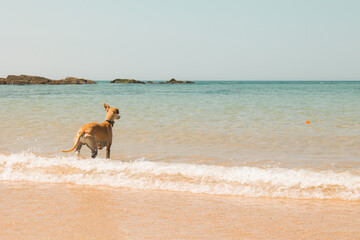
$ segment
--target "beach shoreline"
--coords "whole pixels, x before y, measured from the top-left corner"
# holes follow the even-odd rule
[[[0,88],[1,115],[0,178],[0,239],[219,239],[360,239],[359,226],[360,204],[359,121],[359,82],[305,83],[284,83],[279,82],[253,83],[222,82],[218,81],[175,86],[156,84],[147,87],[134,85],[102,83],[82,85],[36,85],[25,87],[8,85]],[[80,159],[74,158],[72,153],[64,154],[60,150],[69,149],[79,128],[89,122],[103,122],[105,117],[103,102],[120,109],[121,120],[116,122],[113,129],[113,142],[110,159],[105,159],[105,150],[100,151],[96,159],[90,159],[90,150],[84,146]]]
[[[0,190],[2,194],[0,202],[0,239],[7,239],[183,239],[355,239],[360,237],[359,223],[360,201],[355,202],[332,200],[304,200],[257,198],[249,198],[178,192],[87,186],[82,186],[71,184],[51,184],[24,182],[0,181]]]

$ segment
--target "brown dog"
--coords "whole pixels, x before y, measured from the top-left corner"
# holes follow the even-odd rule
[[[114,124],[114,120],[120,119],[119,109],[115,108],[111,108],[108,104],[104,103],[104,108],[107,113],[105,121],[102,123],[90,123],[86,124],[80,128],[75,138],[73,149],[61,151],[64,152],[72,152],[76,147],[76,153],[78,157],[82,146],[85,145],[91,149],[92,154],[92,158],[96,158],[99,149],[101,150],[106,145],[106,158],[110,158],[110,149],[112,142],[112,128]]]

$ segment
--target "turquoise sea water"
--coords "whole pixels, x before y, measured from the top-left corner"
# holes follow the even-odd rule
[[[119,108],[122,118],[115,123],[111,160],[102,159],[105,151],[100,152],[99,160],[83,159],[79,168],[97,170],[104,174],[101,183],[108,177],[107,173],[113,166],[116,176],[122,177],[122,181],[111,185],[123,187],[145,188],[225,194],[234,193],[245,196],[273,196],[303,198],[334,198],[355,200],[360,198],[360,82],[272,82],[258,82],[199,81],[194,84],[178,85],[147,85],[113,84],[105,81],[94,85],[64,85],[0,86],[0,134],[1,145],[0,180],[67,181],[84,184],[96,184],[96,180],[72,176],[51,176],[39,170],[39,166],[49,162],[74,167],[80,163],[69,154],[62,154],[61,150],[70,149],[77,131],[84,123],[104,121],[105,113],[103,103]],[[82,151],[82,156],[89,157],[90,152],[85,146]],[[24,167],[17,171],[14,165],[24,163]],[[291,175],[297,180],[288,186]],[[311,178],[313,182],[306,182],[305,177]],[[35,166],[31,166],[35,161],[41,161]],[[118,180],[111,179],[112,184]]]

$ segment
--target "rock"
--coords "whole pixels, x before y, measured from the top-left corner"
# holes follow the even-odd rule
[[[172,79],[166,82],[166,83],[171,84],[175,84],[184,83],[181,81],[179,81],[173,78]]]
[[[152,81],[148,81],[145,83],[150,84],[154,84],[154,82]]]
[[[94,81],[90,80],[83,79],[71,77],[67,77],[67,78],[57,81],[54,81],[56,85],[57,84],[91,84],[95,83]]]
[[[8,84],[13,85],[30,85],[49,84],[53,85],[72,84],[95,84],[96,82],[91,80],[81,79],[76,78],[72,77],[67,77],[66,79],[58,80],[53,80],[38,76],[20,75],[19,76],[15,75],[8,75],[6,79],[2,78],[0,78],[0,84],[4,85]]]
[[[145,82],[136,80],[134,79],[116,79],[110,82],[111,83],[123,83],[127,84],[131,83],[140,84],[145,84]]]
[[[37,76],[19,75],[20,76],[14,75],[8,75],[6,79],[4,80],[3,84],[13,84],[17,85],[36,84],[45,84],[50,82],[51,80],[46,78]]]
[[[165,83],[168,84],[188,84],[193,83],[195,82],[187,81],[183,82],[185,81],[179,81],[173,78],[171,79]]]

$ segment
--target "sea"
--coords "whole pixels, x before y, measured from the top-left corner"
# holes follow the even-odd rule
[[[131,192],[133,197],[146,193],[154,198],[144,196],[156,203],[163,194],[170,194],[172,199],[185,198],[204,198],[208,201],[230,199],[235,202],[241,199],[249,205],[254,201],[272,201],[296,202],[297,206],[310,202],[316,205],[337,204],[360,210],[360,81],[197,81],[193,84],[114,84],[107,81],[98,81],[97,84],[81,85],[0,85],[0,183],[2,191],[10,194],[2,205],[30,198],[32,189],[41,195],[44,189],[78,189],[82,191]],[[74,154],[60,152],[73,147],[75,135],[81,126],[90,122],[104,122],[106,113],[104,103],[119,109],[121,118],[115,122],[113,129],[113,140],[110,159],[105,159],[105,150],[100,150],[97,158],[92,160],[90,150],[84,145],[78,159]],[[245,235],[242,239],[258,239],[276,239],[276,235]],[[155,235],[149,230],[149,239],[178,239],[173,235]],[[218,239],[236,239],[231,237],[222,235],[219,231]],[[208,236],[193,232],[188,236]],[[217,238],[215,232],[207,231],[208,235]],[[21,195],[28,190],[30,196]],[[4,218],[0,223],[10,223]],[[40,209],[47,202],[37,205]],[[226,209],[229,215],[234,209]],[[13,236],[8,231],[4,236]],[[349,239],[357,235],[353,232]]]

